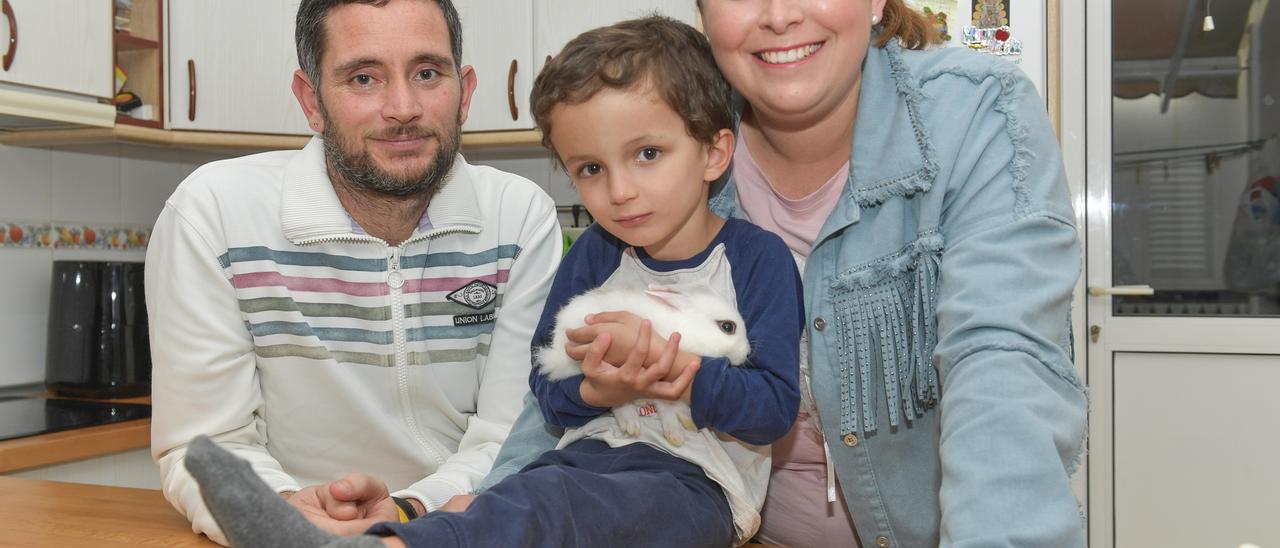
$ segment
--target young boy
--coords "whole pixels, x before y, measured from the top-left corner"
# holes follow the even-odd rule
[[[597,222],[578,239],[559,268],[533,342],[535,349],[550,344],[556,314],[572,297],[601,286],[649,284],[710,287],[738,306],[753,350],[745,363],[732,367],[726,359],[696,356],[679,349],[678,336],[666,340],[652,333],[648,322],[622,311],[597,314],[571,338],[592,342],[569,345],[570,356],[583,361],[583,375],[552,382],[535,370],[529,379],[547,422],[569,429],[557,448],[478,496],[464,513],[435,512],[406,523],[382,523],[369,530],[390,545],[481,546],[735,546],[749,539],[757,528],[769,472],[769,443],[783,436],[794,422],[799,402],[798,359],[802,314],[801,279],[782,239],[742,220],[718,218],[707,207],[709,185],[727,170],[734,148],[729,88],[717,68],[705,38],[691,27],[664,17],[648,17],[590,31],[571,41],[536,79],[532,99],[534,114],[547,146],[556,153]],[[188,459],[208,504],[234,546],[379,545],[374,536],[340,539],[312,528],[246,469],[213,445],[193,442]],[[609,409],[644,397],[688,401],[698,433],[686,433],[682,446],[666,444],[657,415],[642,416],[640,436],[619,434]]]

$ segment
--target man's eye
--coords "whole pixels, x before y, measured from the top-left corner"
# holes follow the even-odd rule
[[[372,77],[368,75],[364,74],[353,76],[352,81],[359,85],[369,85],[372,81]]]
[[[424,69],[418,72],[418,77],[423,80],[428,80],[436,78],[440,73],[434,69]]]
[[[646,161],[652,161],[656,159],[661,156],[661,152],[658,148],[652,147],[646,147],[640,151],[639,155],[639,159]]]
[[[590,163],[584,165],[579,169],[578,174],[579,177],[587,177],[599,174],[602,170],[602,167],[598,164]]]

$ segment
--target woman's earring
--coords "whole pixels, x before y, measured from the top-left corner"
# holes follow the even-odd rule
[[[879,16],[875,15],[871,15],[871,22],[873,26],[879,23]]]

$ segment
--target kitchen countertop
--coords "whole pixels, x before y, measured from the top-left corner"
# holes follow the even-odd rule
[[[218,547],[204,536],[193,533],[188,522],[169,505],[158,490],[152,490],[35,480],[0,476],[0,546],[31,547],[91,546],[104,548],[133,547],[142,545],[184,547]]]
[[[150,418],[82,428],[0,441],[0,474],[101,456],[124,451],[150,447]],[[112,400],[127,403],[150,404],[150,396]]]

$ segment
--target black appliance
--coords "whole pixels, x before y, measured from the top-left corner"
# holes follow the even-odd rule
[[[150,414],[150,405],[98,401],[51,399],[39,397],[0,397],[0,440],[17,438],[90,426],[147,418]]]
[[[54,261],[51,287],[46,360],[46,388],[58,395],[88,398],[119,398],[149,394],[151,369],[144,287],[144,263],[77,261]]]

